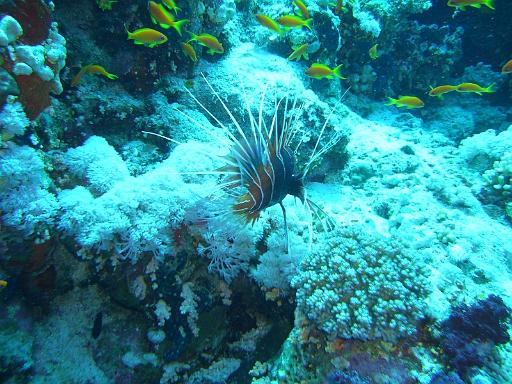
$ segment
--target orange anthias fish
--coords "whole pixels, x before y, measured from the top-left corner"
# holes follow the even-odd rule
[[[407,109],[421,108],[424,106],[424,102],[420,99],[418,97],[412,96],[399,96],[398,100],[393,98],[389,97],[388,96],[389,102],[385,104],[388,106],[392,105],[396,105],[398,108],[403,107],[407,107]]]
[[[313,21],[314,20],[310,18],[306,20],[303,20],[302,18],[292,15],[286,15],[278,18],[278,23],[286,27],[305,27],[312,31],[312,27],[311,26]]]
[[[504,64],[501,70],[501,73],[506,74],[512,73],[512,59],[510,60]]]
[[[342,79],[347,79],[342,76],[340,72],[343,64],[341,64],[332,69],[327,66],[323,64],[318,63],[314,63],[307,69],[305,74],[316,79],[324,79],[322,78],[332,79],[335,77]]]
[[[374,44],[369,50],[369,55],[372,60],[376,60],[379,56],[377,48],[378,48],[378,44]]]
[[[337,0],[335,6],[335,14],[338,15],[339,15],[341,11],[346,12],[347,10],[347,8],[343,6],[343,0]]]
[[[493,0],[448,0],[447,6],[454,7],[463,11],[464,11],[466,6],[469,6],[477,8],[481,8],[482,4],[489,8],[493,10],[495,10],[493,3]]]
[[[144,45],[150,48],[163,44],[168,41],[167,36],[160,32],[156,30],[149,28],[140,28],[130,33],[126,28],[128,40],[133,40],[135,44],[140,45]]]
[[[308,55],[307,51],[309,47],[309,43],[308,45],[307,43],[302,45],[297,48],[289,55],[287,59],[290,60],[294,60],[299,61],[302,57],[306,59],[307,60],[308,59]]]
[[[79,83],[81,79],[84,74],[95,74],[102,75],[112,80],[114,80],[118,78],[119,77],[106,71],[105,68],[99,65],[93,64],[89,64],[83,67],[82,67],[80,71],[74,76],[71,82],[71,86],[75,86]]]
[[[431,89],[428,93],[428,95],[434,97],[438,97],[442,99],[444,94],[457,90],[457,86],[449,85],[442,85],[434,88],[435,87],[430,87]]]
[[[154,24],[158,24],[161,27],[165,29],[172,27],[177,31],[180,36],[182,35],[182,29],[190,20],[186,19],[175,21],[174,17],[167,10],[164,6],[153,1],[149,1],[148,6],[150,13],[151,19]]]
[[[181,8],[177,7],[177,6],[174,0],[162,0],[162,3],[171,10],[175,12],[176,15],[178,11],[181,11]]]
[[[215,36],[211,35],[207,33],[204,33],[197,35],[189,31],[187,32],[191,35],[191,39],[187,42],[189,43],[192,41],[197,41],[199,44],[208,48],[208,54],[222,53],[225,51],[222,45]]]
[[[277,22],[273,19],[263,14],[256,14],[255,16],[260,24],[268,29],[278,33],[280,35],[282,34],[282,30]]]
[[[457,92],[466,93],[475,93],[479,95],[483,93],[492,93],[496,92],[494,88],[493,89],[494,83],[485,88],[480,86],[480,85],[473,83],[462,83],[457,86],[456,90]]]
[[[185,55],[191,59],[194,63],[198,61],[196,53],[193,47],[189,44],[185,42],[182,42],[181,45],[183,51]]]
[[[305,4],[300,0],[293,0],[293,2],[298,8],[303,19],[305,20],[310,19],[309,11],[308,10]]]

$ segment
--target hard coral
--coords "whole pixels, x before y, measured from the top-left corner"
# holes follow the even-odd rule
[[[36,45],[48,38],[51,19],[50,9],[44,0],[15,0],[13,4],[6,6],[4,12],[5,12],[15,18],[22,26],[24,33],[20,38],[20,41],[26,44],[32,45]]]
[[[304,258],[291,284],[297,288],[298,310],[302,312],[330,337],[365,339],[383,339],[392,341],[415,332],[417,320],[422,316],[425,305],[423,301],[429,290],[425,263],[418,254],[410,251],[396,239],[390,240],[376,234],[372,234],[363,228],[335,229],[314,249],[312,254]]]

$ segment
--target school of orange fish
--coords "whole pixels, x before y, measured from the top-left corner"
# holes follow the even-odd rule
[[[305,3],[301,0],[292,0],[296,9],[294,14],[286,14],[275,19],[260,13],[254,15],[259,24],[281,36],[290,28],[306,28],[313,33],[313,20]],[[174,0],[161,0],[161,4],[154,1],[148,1],[148,7],[151,21],[163,29],[174,28],[181,37],[185,27],[189,23],[188,19],[177,20],[174,15],[181,11]],[[196,34],[186,31],[190,36],[189,41],[180,43],[184,55],[195,63],[199,60],[192,43],[194,42],[207,48],[207,54],[223,54],[224,48],[216,37],[207,33]],[[464,82],[458,85],[441,85],[431,88],[427,95],[442,99],[444,95],[450,92],[471,93],[480,95],[495,92],[494,84],[484,87],[475,83]],[[153,48],[168,41],[168,37],[160,31],[150,28],[140,28],[130,32],[125,26],[128,40],[133,40],[135,44]],[[305,71],[306,75],[316,79],[347,79],[340,74],[343,63],[332,68],[322,63],[312,63]],[[447,5],[463,12],[467,7],[480,8],[484,6],[495,11],[493,0],[448,0]],[[102,66],[95,64],[90,64],[83,67],[71,81],[71,86],[76,86],[84,74],[99,74],[113,80],[118,77],[106,71]],[[401,96],[397,99],[389,97],[386,105],[393,105],[410,109],[421,108],[426,104],[417,96]],[[288,56],[288,60],[308,59],[309,44],[307,43],[293,48],[292,53]],[[374,44],[369,50],[368,54],[373,61],[379,58],[378,44]],[[348,11],[341,0],[337,0],[333,5],[337,14]],[[501,73],[506,74],[512,73],[512,59],[505,63],[501,69]]]

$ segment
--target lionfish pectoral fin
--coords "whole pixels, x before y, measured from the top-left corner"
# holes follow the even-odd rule
[[[307,204],[316,218],[318,219],[321,224],[324,231],[327,232],[332,230],[336,227],[336,223],[334,219],[317,204],[313,201],[306,197]]]

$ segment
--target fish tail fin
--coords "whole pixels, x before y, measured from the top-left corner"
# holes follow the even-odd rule
[[[341,73],[341,69],[343,66],[343,64],[341,64],[337,66],[333,69],[333,74],[337,77],[344,80],[348,78],[342,76]]]
[[[75,87],[80,81],[82,77],[85,72],[84,68],[82,68],[72,79],[70,85],[72,86],[70,87]]]
[[[182,28],[190,21],[187,19],[182,19],[184,20],[180,20],[173,23],[172,26],[178,33],[181,37],[182,35]]]
[[[495,87],[494,89],[495,83],[493,83],[488,86],[489,87],[484,88],[484,92],[488,93],[492,93],[496,92],[496,91]]]
[[[118,76],[114,74],[108,73],[106,76],[107,78],[111,80],[115,80],[118,79]]]
[[[390,97],[386,97],[388,98],[388,101],[385,105],[387,106],[396,105],[398,100]]]
[[[186,42],[189,43],[193,41],[196,41],[197,39],[197,35],[190,31],[188,31],[186,32],[190,35],[190,39]]]
[[[127,38],[128,40],[131,39],[131,33],[128,29],[126,23],[123,24],[125,30],[127,34]]]
[[[310,18],[304,21],[304,26],[306,26],[312,33],[313,31],[312,26],[313,20],[314,19]]]
[[[495,8],[493,4],[493,0],[484,0],[484,5],[485,5],[489,8],[493,10],[495,10]]]

